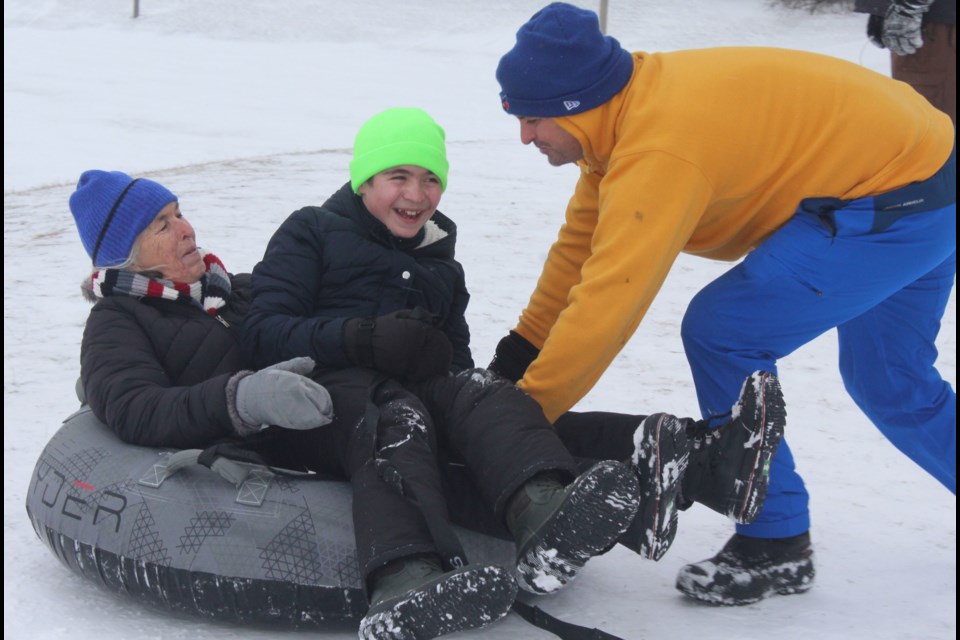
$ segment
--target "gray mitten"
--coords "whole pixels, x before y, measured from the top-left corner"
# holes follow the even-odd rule
[[[301,375],[307,375],[311,373],[316,366],[314,360],[310,356],[297,357],[268,366],[260,371],[275,370],[279,370],[286,371]]]
[[[895,0],[889,7],[883,21],[882,41],[885,46],[896,55],[903,56],[915,53],[923,45],[922,30],[921,32],[923,14],[928,10],[933,0]]]
[[[272,425],[291,429],[306,430],[329,424],[333,418],[333,409],[330,395],[324,387],[303,375],[312,371],[315,365],[310,357],[301,357],[282,362],[241,378],[236,385],[234,404],[236,414],[244,424],[238,430],[243,436]]]

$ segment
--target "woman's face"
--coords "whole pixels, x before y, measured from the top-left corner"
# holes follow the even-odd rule
[[[415,236],[435,212],[442,194],[441,180],[431,171],[415,165],[400,165],[381,172],[360,186],[359,191],[365,205],[372,215],[382,222],[395,237],[408,238]]]
[[[205,272],[205,266],[196,245],[194,229],[180,212],[179,203],[175,201],[164,207],[147,228],[138,237],[139,248],[134,267],[136,271],[159,271],[163,278],[188,284],[198,281]]]

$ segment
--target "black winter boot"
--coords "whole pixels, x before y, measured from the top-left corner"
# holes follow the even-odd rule
[[[770,373],[758,371],[747,378],[737,401],[731,409],[731,420],[714,430],[702,423],[661,413],[652,415],[643,420],[634,435],[634,451],[631,461],[640,485],[641,501],[636,519],[618,541],[646,559],[659,560],[671,546],[677,532],[678,510],[689,508],[695,500],[743,525],[753,522],[763,505],[769,483],[769,465],[783,435],[786,412],[778,380]]]
[[[437,557],[412,557],[398,560],[387,565],[374,574],[370,609],[360,622],[359,635],[360,640],[378,640],[384,638],[399,640],[427,640],[460,631],[484,627],[507,615],[516,597],[517,586],[508,569],[502,567],[470,565],[445,573]]]
[[[607,461],[598,463],[566,487],[549,474],[540,474],[525,484],[510,501],[506,515],[507,525],[517,542],[518,553],[516,576],[519,587],[536,595],[555,592],[570,582],[589,559],[612,546],[635,518],[638,500],[638,488],[634,473],[623,463]]]
[[[691,430],[692,443],[688,467],[682,482],[679,509],[686,509],[694,502],[701,503],[741,524],[751,524],[762,510],[768,489],[770,464],[782,438],[786,417],[785,406],[778,378],[769,372],[757,371],[746,379],[737,402],[732,408],[730,421],[713,430],[700,424]]]
[[[676,588],[689,597],[710,604],[734,606],[753,603],[775,594],[783,595],[801,593],[810,589],[815,575],[809,531],[794,537],[778,539],[753,538],[735,534],[717,555],[712,558],[682,567],[678,574]]]
[[[640,503],[637,515],[630,527],[618,541],[646,559],[658,560],[667,552],[677,532],[678,515],[677,511],[681,482],[687,468],[691,442],[688,438],[686,427],[689,421],[668,414],[660,413],[648,416],[639,426],[634,435],[635,448],[631,460],[640,488]]]

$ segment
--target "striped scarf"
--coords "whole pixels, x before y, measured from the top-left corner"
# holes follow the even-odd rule
[[[220,260],[215,255],[200,250],[206,269],[205,274],[196,282],[188,284],[149,276],[143,273],[114,269],[104,269],[94,272],[87,283],[90,287],[89,291],[96,299],[119,295],[160,298],[197,306],[213,316],[225,305],[231,294],[231,284],[228,273]]]

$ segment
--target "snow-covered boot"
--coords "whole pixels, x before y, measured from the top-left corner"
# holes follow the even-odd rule
[[[753,538],[735,534],[717,555],[710,559],[682,567],[678,574],[676,588],[689,597],[706,603],[729,606],[750,604],[774,594],[784,595],[802,593],[811,588],[815,574],[809,531],[797,536],[780,539]]]
[[[691,442],[686,434],[689,420],[662,413],[647,416],[633,435],[635,447],[631,462],[638,479],[640,491],[640,504],[636,518],[625,533],[620,537],[619,542],[647,559],[659,560],[671,545],[676,534],[678,517],[678,504],[681,482],[687,468]]]
[[[698,423],[691,431],[692,443],[688,467],[682,481],[680,506],[683,510],[696,501],[726,516],[740,524],[748,524],[754,521],[762,509],[768,489],[770,463],[782,439],[786,416],[785,404],[778,379],[771,372],[756,371],[746,379],[737,402],[732,407],[730,421],[713,430]]]
[[[639,495],[635,474],[625,465],[618,462],[599,462],[565,488],[553,474],[540,474],[525,484],[510,501],[506,515],[507,525],[517,543],[518,553],[516,576],[519,587],[536,595],[555,592],[570,582],[591,557],[609,548],[627,528],[635,517]]]
[[[370,609],[360,622],[359,635],[360,640],[379,640],[385,638],[396,640],[427,640],[460,631],[484,627],[507,615],[516,597],[517,585],[508,569],[498,566],[470,565],[445,573],[437,557],[411,557],[392,562],[374,575]]]
[[[716,429],[709,428],[703,423],[662,413],[650,415],[641,423],[634,435],[635,448],[631,460],[640,485],[641,501],[636,519],[618,541],[646,559],[659,560],[669,548],[677,532],[678,509],[686,509],[696,501],[743,524],[752,523],[763,506],[769,483],[769,464],[782,439],[786,413],[779,382],[771,373],[757,371],[747,378],[737,401],[732,407],[730,420]]]

